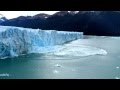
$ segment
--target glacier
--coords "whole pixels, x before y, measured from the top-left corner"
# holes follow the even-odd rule
[[[64,31],[48,30],[35,29],[27,28],[18,27],[8,26],[0,26],[0,58],[11,57],[19,56],[19,55],[32,53],[41,52],[46,52],[46,50],[49,51],[53,50],[52,47],[54,46],[63,44],[67,42],[79,39],[82,39],[83,37],[83,32],[72,32]]]

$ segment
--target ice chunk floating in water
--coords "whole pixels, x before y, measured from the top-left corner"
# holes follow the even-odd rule
[[[44,50],[50,51],[48,50],[52,50],[51,47],[53,48],[56,45],[62,44],[66,42],[82,38],[83,37],[83,33],[81,32],[69,32],[63,31],[47,30],[36,29],[24,28],[17,27],[5,26],[0,26],[0,58],[9,57],[20,56],[18,55],[32,53],[40,52],[38,53],[47,52]],[[46,49],[46,47],[48,47],[49,45],[49,48]]]

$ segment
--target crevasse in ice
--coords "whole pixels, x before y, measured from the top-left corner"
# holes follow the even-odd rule
[[[33,29],[28,28],[24,28],[8,26],[0,26],[0,58],[8,57],[12,57],[22,55],[20,54],[25,54],[34,52],[38,50],[38,48],[42,47],[51,46],[62,44],[66,42],[78,39],[83,38],[83,33],[81,32],[71,32],[63,31],[49,30]],[[40,52],[44,51],[42,50],[40,51],[38,52]]]

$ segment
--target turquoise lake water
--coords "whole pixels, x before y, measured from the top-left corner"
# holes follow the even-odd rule
[[[79,56],[80,55],[76,56],[65,55],[61,56],[52,54],[33,54],[25,55],[13,58],[3,59],[0,60],[0,79],[119,79],[120,77],[120,37],[110,37],[92,36],[85,36],[85,38],[80,40],[79,41],[80,44],[83,45],[95,47],[100,48],[107,51],[107,55],[101,55],[95,54],[97,55]]]

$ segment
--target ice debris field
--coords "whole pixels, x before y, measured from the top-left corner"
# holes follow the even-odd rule
[[[8,57],[12,57],[19,56],[23,54],[36,53],[45,53],[51,55],[68,55],[79,56],[83,56],[99,54],[105,54],[108,53],[104,50],[92,47],[86,46],[81,46],[79,42],[79,39],[83,39],[83,32],[71,32],[65,31],[47,30],[36,29],[26,28],[17,27],[7,26],[0,26],[0,59],[2,59]],[[74,43],[68,44],[64,44],[64,43],[72,41],[75,41],[76,39],[79,44],[77,47]]]

